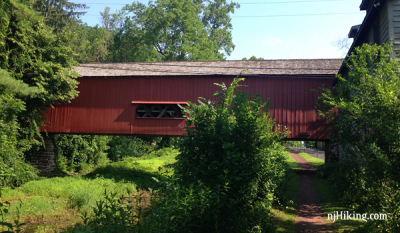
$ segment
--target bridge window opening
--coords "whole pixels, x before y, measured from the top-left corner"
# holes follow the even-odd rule
[[[136,109],[136,118],[183,118],[183,113],[180,107],[176,104],[140,104]]]

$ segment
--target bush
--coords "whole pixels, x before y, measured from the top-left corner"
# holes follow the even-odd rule
[[[210,195],[206,203],[198,203],[201,207],[195,211],[191,211],[192,205],[179,217],[186,218],[184,222],[180,221],[181,229],[195,229],[200,232],[209,231],[234,232],[252,231],[256,228],[264,232],[269,229],[268,214],[273,200],[280,184],[284,179],[284,149],[278,142],[285,135],[268,115],[267,103],[262,101],[262,96],[255,94],[248,95],[244,92],[234,93],[234,88],[241,86],[237,83],[245,79],[235,78],[228,89],[224,84],[218,84],[223,90],[216,93],[220,100],[215,102],[202,98],[199,105],[188,102],[188,107],[184,108],[187,118],[186,134],[180,142],[180,153],[177,157],[177,162],[174,166],[175,170],[175,176],[179,189],[183,189],[181,198],[200,197],[205,194]],[[199,217],[199,211],[204,214]],[[213,195],[216,199],[213,204]]]
[[[88,165],[99,165],[104,164],[108,162],[106,151],[109,147],[108,148],[107,144],[110,139],[108,136],[92,135],[58,135],[56,144],[57,156],[57,165],[59,170],[86,171],[88,171]]]
[[[323,179],[328,179],[328,177],[332,177],[337,176],[332,174],[335,172],[340,170],[341,164],[340,164],[336,162],[332,162],[330,163],[326,163],[316,167],[316,174],[318,178]]]
[[[37,178],[37,172],[35,168],[26,163],[23,156],[25,151],[30,148],[31,144],[29,140],[20,139],[20,128],[17,122],[17,115],[25,109],[24,102],[20,100],[11,94],[3,94],[1,86],[0,87],[0,133],[1,131],[0,140],[0,188],[3,186],[12,186],[10,187],[18,186],[26,182]],[[2,78],[7,76],[1,76]]]
[[[335,95],[330,89],[322,89],[321,96],[318,100],[318,113],[326,119],[331,126],[331,139],[340,146],[340,166],[324,167],[333,171],[329,178],[339,189],[345,202],[355,208],[368,213],[388,213],[388,221],[368,221],[369,232],[382,231],[400,232],[400,211],[398,207],[400,203],[400,152],[399,148],[400,128],[400,73],[399,64],[394,57],[392,44],[388,43],[382,46],[365,44],[358,48],[348,57],[346,64],[348,71],[346,78],[338,76],[338,82],[335,88]]]
[[[105,190],[102,200],[97,201],[93,209],[93,213],[92,215],[85,212],[82,217],[84,225],[77,224],[74,228],[71,227],[67,229],[66,233],[81,233],[85,232],[90,233],[117,232],[125,233],[126,232],[153,232],[150,224],[147,229],[141,221],[142,219],[141,207],[137,208],[134,204],[140,204],[141,200],[141,197],[136,197],[138,201],[135,203],[125,197],[121,196],[117,196],[117,194],[112,192],[110,193]],[[77,196],[75,203],[80,204],[86,201],[85,195],[81,196]],[[129,198],[130,193],[128,193]]]
[[[109,159],[113,161],[119,161],[126,157],[140,157],[153,151],[154,151],[155,147],[152,143],[153,138],[149,137],[145,139],[146,141],[140,138],[131,136],[112,136],[110,140],[107,144],[109,148],[107,151]]]

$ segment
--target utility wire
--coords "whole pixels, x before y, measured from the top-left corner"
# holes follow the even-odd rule
[[[345,1],[347,0],[322,0],[324,1],[318,0],[306,0],[302,1],[292,1],[274,2],[261,2],[243,3],[238,3],[241,5],[247,5],[264,4],[280,4],[295,3],[299,3],[314,2],[321,3],[330,2]],[[114,3],[89,3],[85,2],[87,3],[80,3],[78,4],[95,5],[130,5],[127,3],[128,4]]]
[[[296,3],[313,2],[323,3],[326,2],[330,2],[343,1],[347,1],[345,0],[322,0],[324,1],[318,0],[306,0],[302,1],[288,1],[272,2],[261,2],[245,3],[238,3],[242,5],[249,4],[275,4],[292,3]]]
[[[286,17],[303,16],[301,17],[308,16],[318,16],[333,15],[337,15],[354,14],[359,14],[364,12],[346,12],[344,13],[328,13],[310,14],[300,14],[282,15],[272,15],[254,16],[237,16],[233,15],[230,17],[235,18],[253,18],[270,17]],[[102,15],[83,15],[86,16],[96,16],[100,17]]]
[[[348,12],[346,13],[325,13],[315,14],[301,14],[283,15],[273,15],[255,16],[237,16],[233,15],[231,16],[232,18],[235,17],[248,18],[265,17],[285,17],[302,16],[314,16],[331,15],[336,15],[353,14],[359,14],[364,12]]]

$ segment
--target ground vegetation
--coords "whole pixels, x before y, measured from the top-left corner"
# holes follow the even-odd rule
[[[335,164],[326,164],[322,171],[340,192],[344,203],[364,213],[385,213],[389,216],[387,221],[369,221],[366,225],[368,232],[378,232],[391,231],[396,232],[400,230],[399,220],[400,214],[398,207],[400,202],[400,191],[399,187],[400,175],[399,169],[400,163],[399,149],[400,127],[400,82],[399,63],[396,61],[391,42],[381,46],[365,44],[355,49],[345,62],[348,72],[344,77],[337,75],[338,81],[333,91],[326,89],[322,89],[317,112],[331,124],[331,139],[339,146],[337,151],[340,163]]]

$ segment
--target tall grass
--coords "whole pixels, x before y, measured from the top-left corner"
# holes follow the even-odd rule
[[[1,194],[0,202],[10,201],[9,212],[5,214],[5,221],[9,221],[15,218],[20,203],[23,203],[19,211],[22,220],[28,223],[26,228],[31,232],[39,232],[39,225],[48,226],[48,230],[54,232],[55,230],[60,231],[71,225],[83,220],[79,217],[85,212],[92,213],[93,209],[98,201],[104,201],[104,191],[107,190],[114,193],[118,196],[126,196],[130,193],[135,193],[141,189],[149,189],[155,182],[152,177],[160,179],[168,179],[168,174],[172,173],[168,165],[175,161],[175,157],[178,151],[170,148],[166,148],[148,154],[140,158],[135,158],[127,157],[122,161],[101,166],[98,167],[87,175],[81,175],[51,178],[42,178],[39,180],[31,181],[15,189],[7,188],[3,189]]]
[[[288,150],[286,150],[284,155],[286,164],[287,164],[289,169],[287,172],[287,177],[286,182],[287,189],[283,196],[285,202],[280,205],[275,205],[273,210],[274,218],[273,222],[277,232],[288,233],[296,233],[295,224],[295,220],[297,216],[297,212],[295,208],[295,201],[300,190],[298,183],[299,176],[293,171],[301,168],[300,167],[295,159],[293,158]]]
[[[136,191],[136,185],[132,183],[120,182],[115,182],[111,179],[107,179],[100,177],[93,179],[86,178],[79,176],[73,177],[60,177],[29,182],[16,189],[5,188],[2,192],[2,201],[7,201],[11,202],[11,207],[9,212],[6,216],[6,219],[10,220],[16,214],[16,207],[19,199],[21,199],[24,204],[22,206],[21,217],[56,213],[61,208],[69,208],[81,210],[82,208],[89,209],[94,205],[96,200],[100,200],[105,189],[111,189],[121,195],[131,192]]]
[[[295,159],[291,156],[290,152],[286,149],[285,151],[284,158],[285,156],[285,161],[289,166],[292,169],[300,169],[300,167]]]

